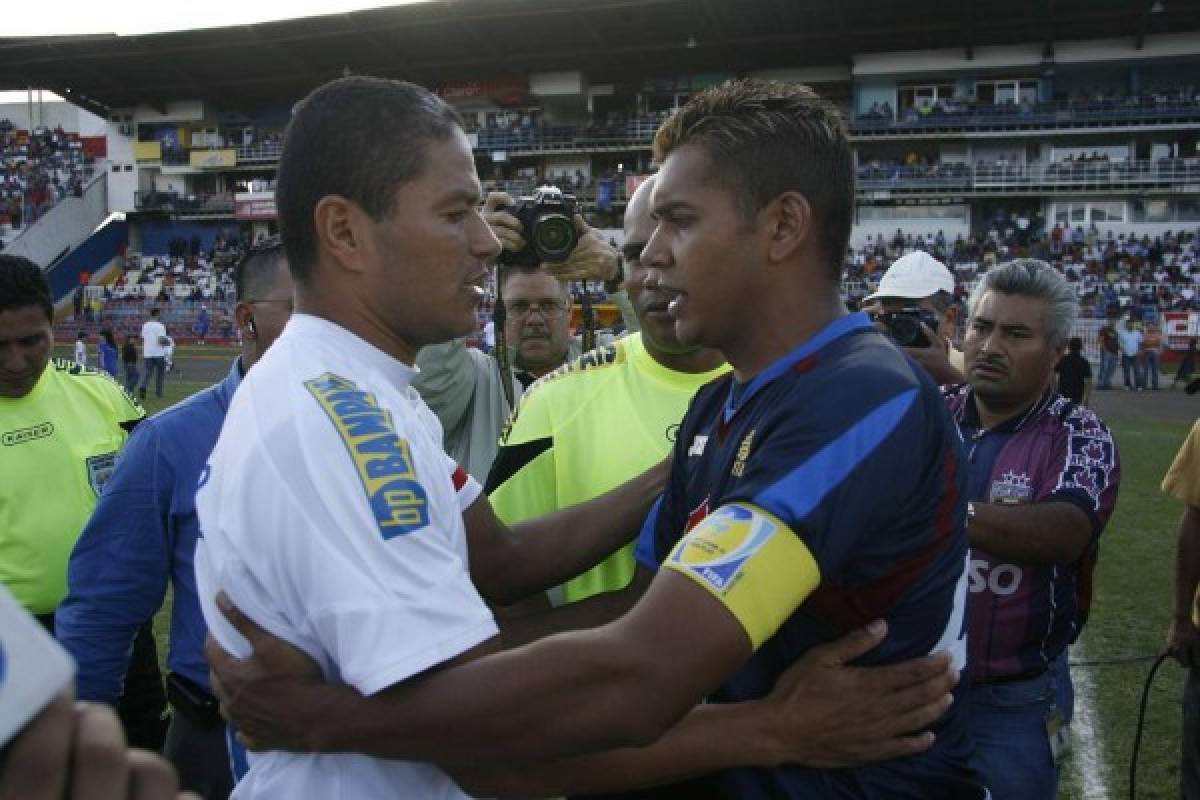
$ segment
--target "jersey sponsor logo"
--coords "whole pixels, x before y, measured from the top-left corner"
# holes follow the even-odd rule
[[[1023,570],[1020,566],[1011,564],[992,564],[987,560],[972,558],[969,562],[969,589],[972,594],[977,594],[989,591],[994,595],[1004,597],[1014,594],[1020,586],[1023,576]]]
[[[1000,480],[993,481],[989,496],[989,502],[1004,505],[1013,505],[1030,502],[1033,496],[1033,490],[1030,477],[1026,474],[1009,471],[1003,474]]]
[[[709,585],[719,593],[724,594],[733,586],[744,564],[780,530],[775,523],[763,516],[743,507],[733,505],[723,507],[704,520],[705,535],[691,537],[672,556],[673,563]]]
[[[0,435],[0,442],[5,446],[13,446],[22,444],[52,435],[55,429],[53,423],[48,421],[28,427],[7,431]]]
[[[675,423],[668,426],[665,431],[665,440],[673,444],[676,443],[681,426],[679,423]]]
[[[103,487],[114,471],[117,459],[116,451],[89,457],[85,460],[89,483],[98,497],[102,493]]]
[[[756,429],[751,429],[743,439],[737,452],[735,462],[731,470],[731,476],[740,478],[744,473],[747,461],[750,455],[753,442],[756,433]]]
[[[417,478],[408,442],[396,434],[391,414],[379,406],[373,394],[359,390],[354,383],[330,373],[304,383],[306,387],[329,417],[351,456],[384,540],[416,531],[430,524],[427,494]]]
[[[696,435],[693,439],[687,454],[690,457],[703,455],[708,439],[708,435]]]

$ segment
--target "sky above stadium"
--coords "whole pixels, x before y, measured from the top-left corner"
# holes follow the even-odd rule
[[[240,25],[407,4],[427,0],[392,0],[388,2],[366,2],[350,0],[214,0],[173,3],[136,3],[123,0],[113,3],[90,0],[66,0],[53,5],[51,13],[38,13],[36,5],[24,4],[24,11],[6,15],[2,35],[8,37],[70,35],[109,33],[129,35]]]

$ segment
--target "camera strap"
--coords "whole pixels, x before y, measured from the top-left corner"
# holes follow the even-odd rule
[[[505,329],[505,319],[506,315],[501,288],[504,281],[497,274],[495,298],[493,308],[493,323],[495,343],[494,355],[498,363],[501,385],[510,411],[515,410],[513,379]]]
[[[596,337],[595,314],[587,281],[582,281],[582,295],[581,306],[583,326],[581,348],[583,354],[592,351],[596,346]]]

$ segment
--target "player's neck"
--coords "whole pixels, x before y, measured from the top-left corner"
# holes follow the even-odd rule
[[[405,365],[413,366],[419,348],[400,337],[366,307],[354,302],[339,302],[340,296],[332,293],[326,293],[322,296],[315,293],[304,292],[298,288],[296,294],[296,312],[318,317],[338,325]]]
[[[719,348],[733,367],[735,378],[740,382],[747,382],[778,360],[802,345],[830,324],[848,313],[837,285],[832,285],[824,292],[807,287],[807,293],[801,290],[779,291],[757,307],[748,307],[747,312],[754,319],[741,327],[742,336]]]
[[[643,344],[648,355],[658,364],[671,371],[688,374],[702,374],[716,369],[726,362],[719,350],[708,348],[701,348],[682,353],[676,353],[666,352],[654,346],[647,338],[643,336]]]

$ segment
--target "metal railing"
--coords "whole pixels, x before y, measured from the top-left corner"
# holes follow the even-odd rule
[[[1155,161],[1098,162],[1010,165],[1006,166],[988,165],[942,164],[929,166],[860,166],[857,171],[857,188],[861,193],[885,190],[919,192],[924,191],[983,192],[1007,189],[1059,189],[1090,190],[1167,188],[1190,184],[1200,185],[1200,159],[1162,159]]]
[[[157,191],[143,192],[135,192],[135,209],[139,211],[154,211],[173,214],[226,216],[234,211],[234,200],[233,193],[195,194],[184,194],[176,192],[161,192]]]
[[[941,110],[935,108],[922,112],[914,108],[902,110],[897,117],[878,113],[857,115],[850,124],[851,133],[864,135],[919,131],[923,132],[1003,129],[1040,127],[1055,128],[1166,124],[1200,121],[1200,99],[1161,102],[1128,102],[1119,100],[1068,104],[1015,104],[979,105]]]
[[[237,147],[237,163],[273,163],[278,161],[282,151],[282,142],[274,142]]]

